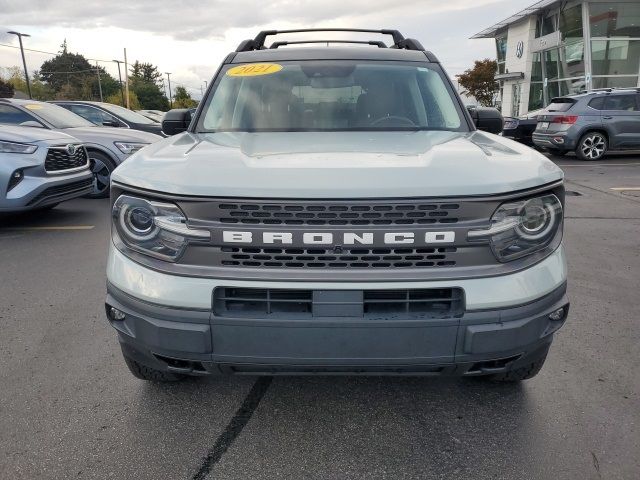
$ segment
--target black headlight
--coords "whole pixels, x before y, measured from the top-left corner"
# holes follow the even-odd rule
[[[469,241],[488,239],[494,254],[499,261],[504,262],[520,258],[546,248],[562,232],[563,218],[563,211],[561,201],[553,194],[547,194],[542,196],[501,204],[491,217],[491,226],[487,229],[469,231],[468,235]]]
[[[210,232],[206,230],[200,230],[187,227],[186,218],[180,209],[174,204],[153,201],[127,195],[120,195],[112,207],[112,221],[119,238],[125,246],[140,253],[168,261],[175,261],[182,253],[190,240],[210,240]]]

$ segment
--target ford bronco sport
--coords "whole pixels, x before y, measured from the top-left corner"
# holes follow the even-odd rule
[[[363,31],[391,36],[394,43],[317,40],[330,46],[297,47],[286,41],[265,46],[266,37],[299,31],[264,31],[226,57],[193,117],[187,109],[168,112],[162,130],[175,135],[145,148],[115,170],[111,183],[112,237],[108,259],[106,313],[119,338],[126,362],[133,374],[146,380],[173,381],[188,375],[223,374],[384,374],[485,376],[494,380],[517,381],[533,377],[542,367],[555,332],[564,324],[569,306],[565,292],[567,271],[562,241],[564,193],[562,171],[540,153],[515,142],[478,129],[500,132],[503,121],[495,109],[466,110],[435,55],[393,29]]]

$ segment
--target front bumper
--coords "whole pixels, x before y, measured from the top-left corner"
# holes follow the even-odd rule
[[[106,303],[107,317],[118,333],[124,355],[155,369],[191,374],[399,374],[477,375],[501,372],[531,363],[546,353],[554,333],[564,324],[569,306],[566,296],[566,270],[563,253],[560,247],[561,264],[559,282],[555,284],[548,275],[554,270],[553,256],[540,263],[541,271],[536,272],[536,266],[508,277],[507,282],[513,304],[486,307],[504,295],[498,278],[474,279],[476,287],[465,288],[466,310],[460,317],[445,319],[402,319],[383,317],[371,321],[346,317],[337,318],[301,319],[294,316],[285,318],[221,318],[214,315],[212,305],[213,288],[209,289],[208,305],[197,307],[160,304],[142,299],[113,282],[120,278],[111,271]],[[534,299],[520,300],[518,287],[524,285],[537,288],[539,293]],[[113,307],[124,313],[125,319],[115,321],[109,313]],[[482,291],[473,289],[482,289],[487,299],[483,308],[476,297]],[[548,316],[562,307],[561,319],[553,320]],[[547,285],[536,285],[536,276],[546,276]],[[144,284],[144,276],[130,275],[139,285]],[[429,282],[420,282],[411,288],[428,288]],[[360,284],[347,284],[341,288],[360,289]],[[331,288],[309,286],[303,287],[298,283],[288,288]],[[400,288],[399,284],[387,283],[384,288]],[[465,281],[447,283],[462,286]],[[165,278],[165,285],[169,286],[170,279]]]

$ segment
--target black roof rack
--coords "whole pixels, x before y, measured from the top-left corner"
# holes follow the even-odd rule
[[[416,39],[405,39],[403,35],[397,30],[391,29],[382,29],[378,30],[372,29],[327,28],[314,28],[310,29],[269,30],[261,31],[252,41],[251,39],[242,41],[237,48],[235,52],[241,52],[265,49],[265,41],[267,36],[272,36],[282,34],[297,33],[320,32],[343,32],[374,33],[392,36],[393,42],[392,48],[425,51],[424,47]],[[326,41],[320,42],[303,42],[306,43],[325,43]],[[339,43],[356,43],[354,42],[348,42],[344,41]]]
[[[293,45],[294,44],[316,44],[333,43],[362,44],[378,46],[380,48],[387,48],[387,46],[384,42],[380,41],[366,41],[344,40],[309,40],[305,41],[281,41],[275,42],[268,48],[272,49],[276,49],[281,46]]]

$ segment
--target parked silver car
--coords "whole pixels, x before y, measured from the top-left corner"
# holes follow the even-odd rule
[[[147,145],[162,139],[161,136],[146,132],[110,127],[99,127],[66,109],[54,104],[30,100],[6,99],[0,99],[0,124],[19,125],[54,130],[69,134],[78,139],[84,144],[88,153],[91,170],[94,176],[93,181],[93,189],[88,196],[96,198],[109,196],[109,181],[111,173],[115,168],[133,153]]]
[[[16,212],[44,208],[51,208],[64,201],[91,193],[93,181],[86,149],[79,140],[66,134],[48,130],[17,126],[1,125],[0,130],[0,212]]]

